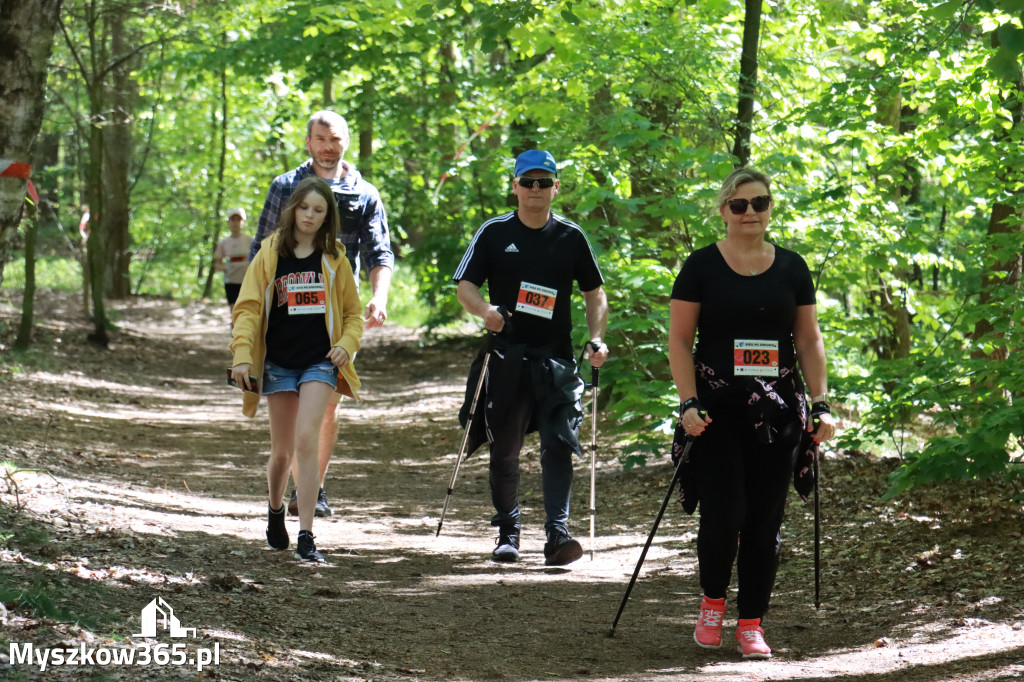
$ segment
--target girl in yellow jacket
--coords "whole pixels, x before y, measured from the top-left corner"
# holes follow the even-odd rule
[[[248,269],[233,310],[232,377],[243,389],[243,414],[255,417],[260,394],[266,394],[270,419],[271,451],[267,469],[269,502],[266,538],[271,549],[285,550],[289,545],[283,500],[292,458],[296,457],[300,528],[295,557],[303,561],[322,562],[311,531],[319,484],[317,450],[320,427],[330,394],[336,392],[357,399],[360,382],[350,362],[360,345],[363,328],[360,300],[344,246],[336,241],[340,226],[337,204],[328,184],[316,176],[302,180],[283,209],[276,233],[264,242]]]

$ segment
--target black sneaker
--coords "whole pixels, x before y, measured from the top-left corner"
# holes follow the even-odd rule
[[[496,546],[492,553],[492,559],[498,562],[511,563],[517,561],[519,557],[520,531],[520,525],[517,524],[509,526],[499,526],[499,536],[495,539]]]
[[[291,493],[290,498],[288,504],[288,514],[291,516],[298,516],[299,514],[297,500],[297,492],[294,488]]]
[[[266,537],[268,545],[273,549],[278,550],[284,550],[288,548],[289,542],[289,538],[285,524],[285,511],[283,507],[275,511],[270,509],[268,504],[268,524],[266,532]]]
[[[315,517],[326,517],[332,515],[332,511],[328,504],[326,495],[324,489],[320,487],[315,507]]]
[[[308,531],[300,531],[297,543],[297,549],[295,553],[295,558],[308,562],[317,563],[321,563],[325,561],[324,557],[316,549],[312,533]]]
[[[553,530],[549,535],[549,539],[544,546],[545,566],[563,566],[578,560],[583,555],[583,549],[579,542],[571,538],[567,532],[559,530]]]

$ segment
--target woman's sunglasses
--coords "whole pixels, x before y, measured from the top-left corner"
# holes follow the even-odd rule
[[[753,207],[754,211],[758,213],[766,211],[771,204],[772,199],[770,195],[761,195],[753,198],[749,200],[744,198],[730,200],[726,202],[731,212],[735,215],[741,215],[747,212],[748,205]]]
[[[528,189],[532,189],[535,185],[542,189],[547,189],[553,187],[555,180],[555,178],[518,176],[513,179],[522,187]]]

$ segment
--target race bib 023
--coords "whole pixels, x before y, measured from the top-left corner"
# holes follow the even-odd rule
[[[517,300],[516,311],[552,320],[557,296],[558,290],[522,281]]]
[[[735,339],[734,344],[734,376],[779,376],[779,342],[775,340],[763,340]]]
[[[306,283],[290,282],[287,290],[288,302],[288,315],[321,314],[326,313],[326,300],[324,284],[322,282],[316,283]]]

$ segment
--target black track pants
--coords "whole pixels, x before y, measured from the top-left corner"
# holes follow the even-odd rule
[[[717,409],[712,422],[694,445],[694,458],[700,498],[700,520],[698,538],[699,579],[704,593],[709,598],[726,598],[734,561],[737,566],[739,619],[760,619],[767,611],[779,561],[781,524],[801,437],[799,420],[795,417],[778,425],[773,444],[762,445],[748,419]]]

